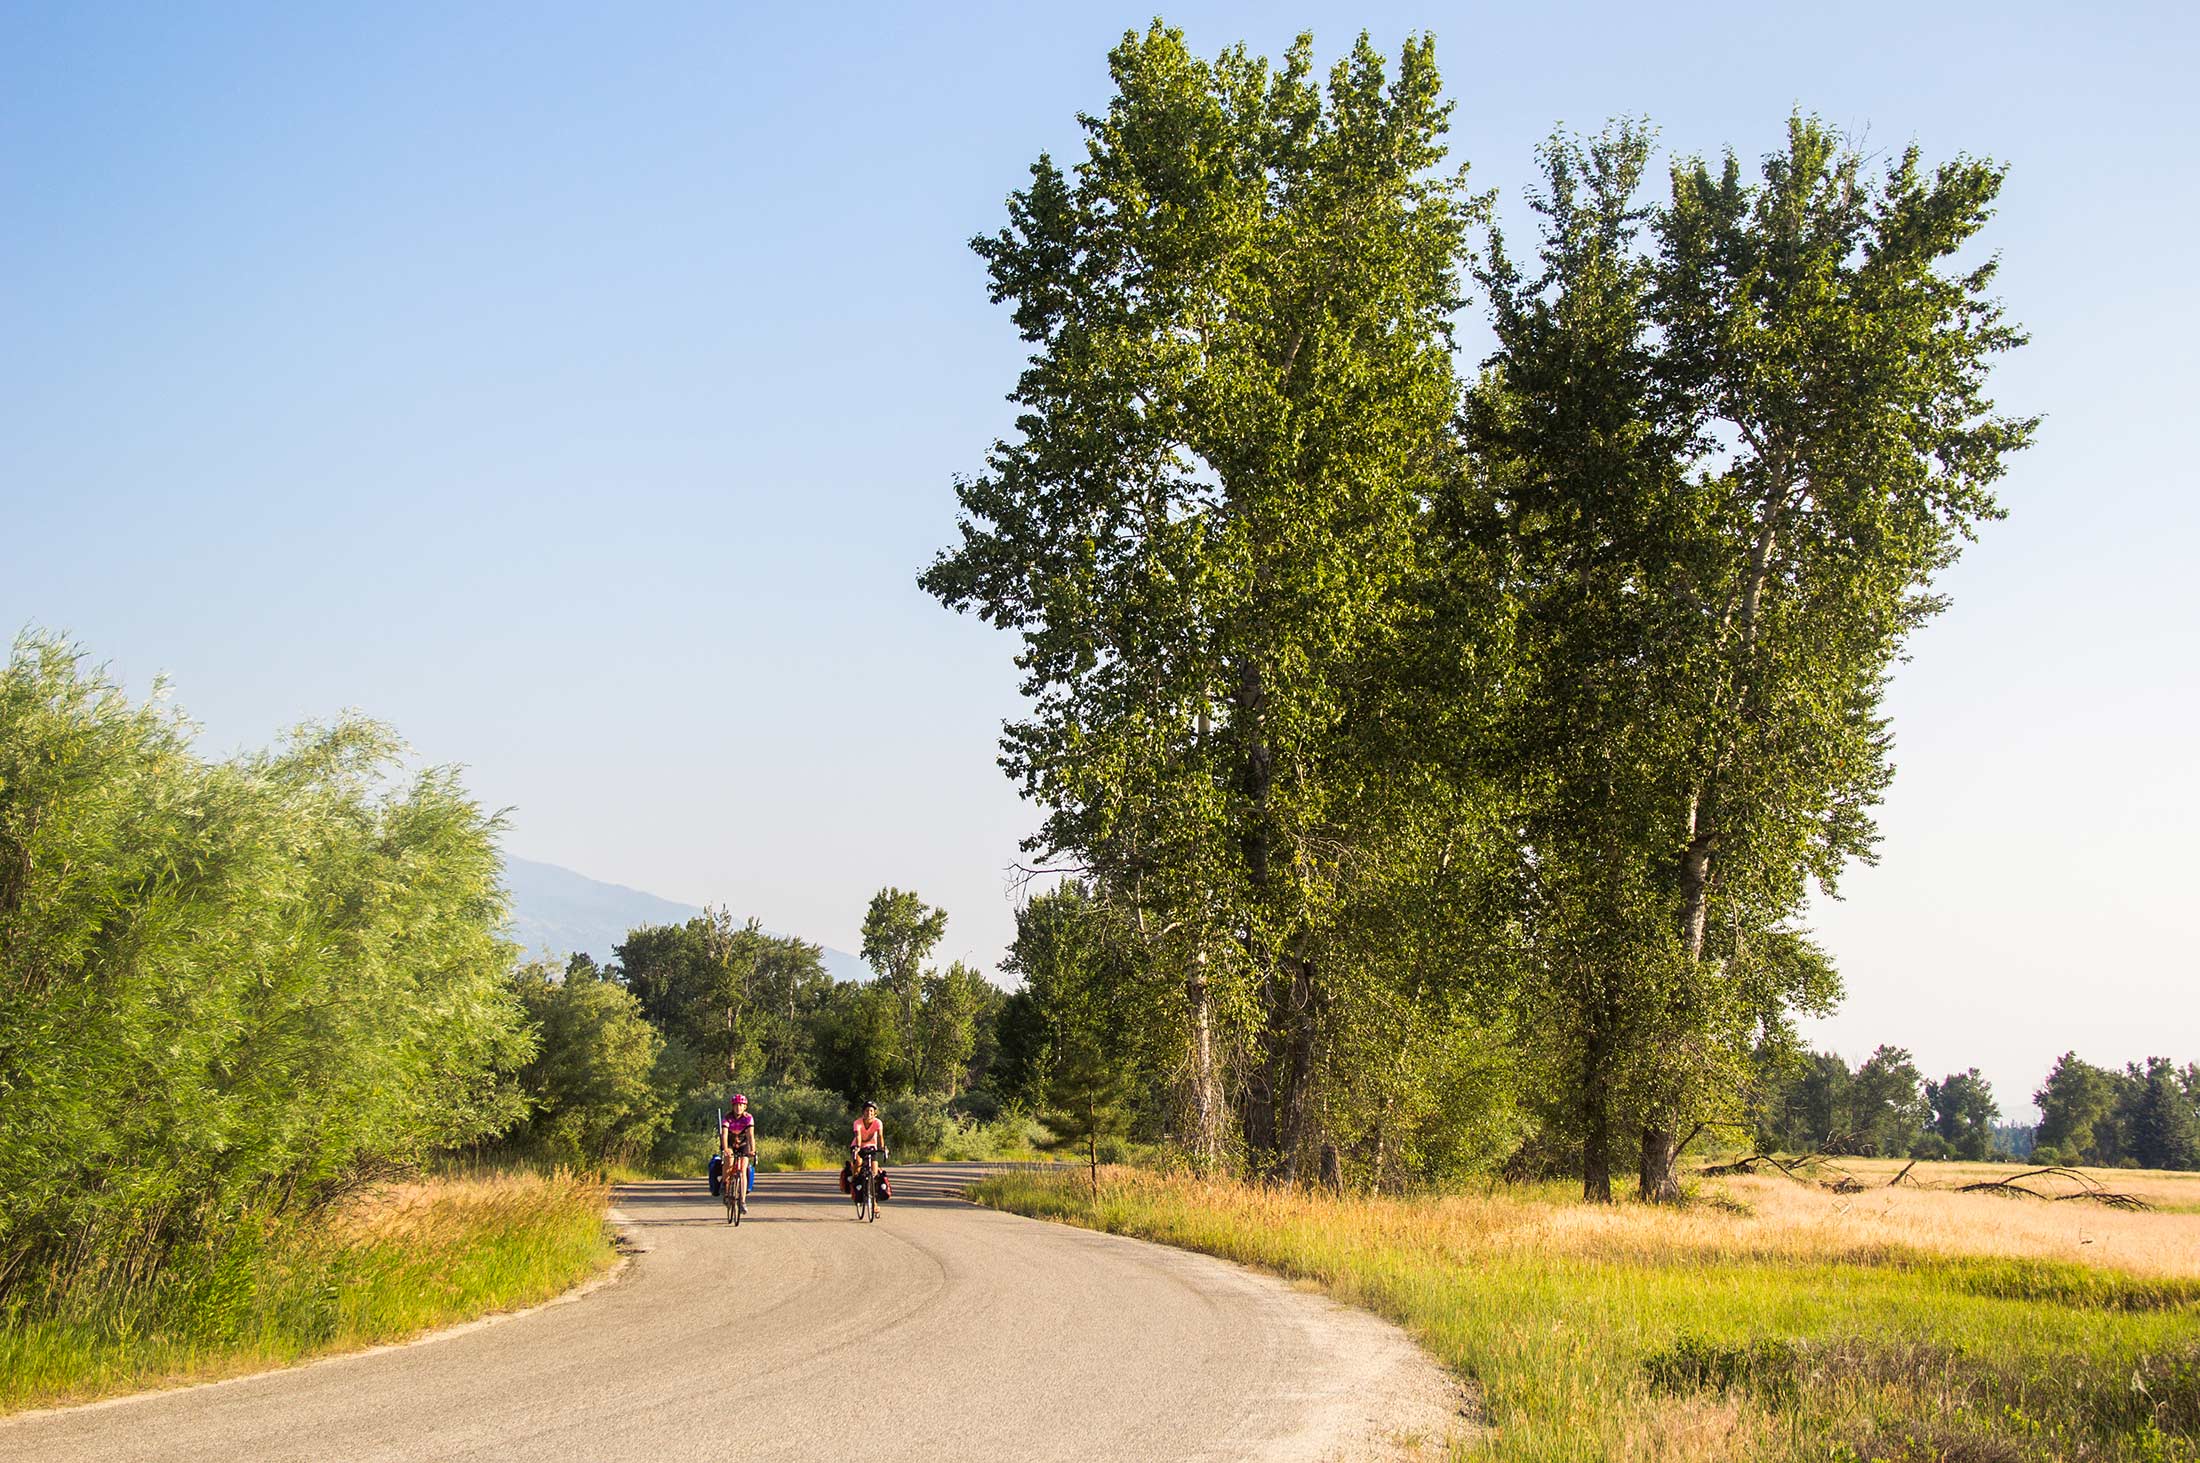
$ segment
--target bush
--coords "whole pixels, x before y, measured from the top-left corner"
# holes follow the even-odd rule
[[[807,1140],[843,1148],[850,1142],[854,1115],[849,1104],[838,1094],[815,1088],[801,1087],[762,1091],[752,1095],[751,1110],[756,1113],[760,1128],[773,1136]]]
[[[959,1122],[968,1125],[985,1126],[994,1123],[1001,1115],[1003,1106],[999,1098],[989,1091],[981,1088],[963,1093],[951,1099],[946,1106],[947,1113]]]
[[[317,1202],[346,1180],[498,1132],[518,1115],[518,1095],[498,1077],[526,1060],[530,1046],[510,983],[496,825],[442,768],[396,784],[402,746],[387,729],[358,719],[300,731],[278,751],[209,763],[192,753],[189,724],[157,703],[133,707],[115,683],[58,640],[23,639],[0,675],[0,1093],[0,1290],[60,1292],[85,1279],[151,1277],[181,1244],[216,1242],[251,1215],[261,1220]]]
[[[630,1160],[649,1150],[653,1140],[669,1126],[672,1102],[660,1086],[664,1040],[643,1017],[638,1000],[624,988],[599,976],[591,962],[577,958],[561,976],[536,963],[516,975],[515,986],[535,1033],[537,1050],[518,1078],[530,1104],[530,1115],[509,1139],[513,1148],[559,1163],[589,1167]]]
[[[937,1096],[905,1096],[881,1103],[881,1116],[889,1146],[900,1161],[908,1162],[931,1158],[939,1154],[958,1125],[948,1115],[946,1102]]]
[[[704,1158],[717,1147],[716,1123],[737,1090],[750,1099],[749,1109],[756,1118],[761,1142],[783,1139],[845,1149],[850,1139],[853,1115],[846,1101],[836,1094],[811,1087],[746,1087],[726,1082],[693,1092],[678,1105],[672,1129],[658,1140],[654,1158],[660,1170],[676,1155],[689,1151],[688,1144],[699,1141]]]

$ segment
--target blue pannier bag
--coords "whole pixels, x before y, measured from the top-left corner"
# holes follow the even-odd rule
[[[709,1190],[712,1197],[723,1197],[722,1155],[714,1154],[709,1159],[708,1174]]]

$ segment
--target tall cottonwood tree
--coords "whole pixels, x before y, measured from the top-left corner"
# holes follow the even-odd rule
[[[959,484],[963,537],[920,581],[945,603],[1021,632],[1030,716],[1005,728],[1004,765],[1048,812],[1034,849],[1085,871],[1099,896],[1127,903],[1155,958],[1177,962],[1198,1143],[1217,1143],[1226,1033],[1241,1033],[1240,1114],[1260,1167],[1290,1175],[1310,1140],[1319,1031],[1348,978],[1323,959],[1346,849],[1335,750],[1351,687],[1375,649],[1400,632],[1422,509],[1451,460],[1449,422],[1457,397],[1449,319],[1459,305],[1465,231],[1478,212],[1460,173],[1439,173],[1448,114],[1429,42],[1408,41],[1393,74],[1365,38],[1319,82],[1303,36],[1276,68],[1237,47],[1206,63],[1160,24],[1125,38],[1109,58],[1117,93],[1104,115],[1085,117],[1086,155],[1069,174],[1043,155],[1009,204],[1010,226],[973,243],[1034,353],[1016,388],[1017,435],[994,446],[985,471]]]
[[[1539,971],[1573,1017],[1588,1193],[1601,1197],[1619,1113],[1638,1125],[1643,1195],[1673,1198],[1680,1133],[1737,1090],[1750,1027],[1827,994],[1807,963],[1760,957],[1802,907],[1810,880],[1831,890],[1846,860],[1871,856],[1874,805],[1892,773],[1881,692],[1908,634],[1939,606],[1928,585],[1996,506],[1989,488],[2035,424],[1995,415],[1983,387],[1992,356],[2022,342],[1988,294],[1994,267],[1950,264],[1988,219],[2002,171],[1964,158],[1927,172],[1912,148],[1877,179],[1819,123],[1798,117],[1753,184],[1730,154],[1718,174],[1692,160],[1673,169],[1670,202],[1652,210],[1634,201],[1651,144],[1644,130],[1623,123],[1589,144],[1559,138],[1545,152],[1543,271],[1525,279],[1494,238],[1487,272],[1501,345],[1466,417],[1496,500],[1490,517],[1522,599],[1520,756],[1542,787],[1529,827],[1529,881],[1542,896]]]
[[[889,887],[878,890],[867,908],[862,927],[861,957],[871,966],[881,987],[890,992],[896,1012],[896,1036],[901,1060],[910,1079],[922,1083],[927,1067],[924,1049],[926,1035],[922,1009],[925,992],[925,963],[944,934],[947,918],[945,910],[926,905],[916,892]]]

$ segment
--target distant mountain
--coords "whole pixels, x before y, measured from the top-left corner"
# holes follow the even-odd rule
[[[703,910],[646,892],[600,881],[562,867],[506,855],[504,878],[512,900],[511,935],[528,954],[562,958],[574,952],[586,952],[599,962],[607,962],[631,929],[648,924],[676,924],[701,915]],[[860,958],[829,947],[822,950],[822,964],[837,980],[866,979],[870,973]]]

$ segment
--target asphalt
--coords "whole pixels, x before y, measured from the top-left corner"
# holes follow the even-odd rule
[[[1392,1325],[1209,1257],[979,1209],[958,1198],[974,1167],[933,1165],[895,1170],[896,1197],[875,1224],[858,1223],[830,1173],[761,1175],[747,1220],[735,1230],[699,1182],[623,1185],[615,1199],[633,1255],[618,1277],[581,1298],[420,1342],[232,1381],[0,1421],[0,1460],[48,1463],[332,1463],[446,1460],[798,1460],[1320,1460],[1442,1455],[1441,1438],[1467,1435],[1462,1394]]]

